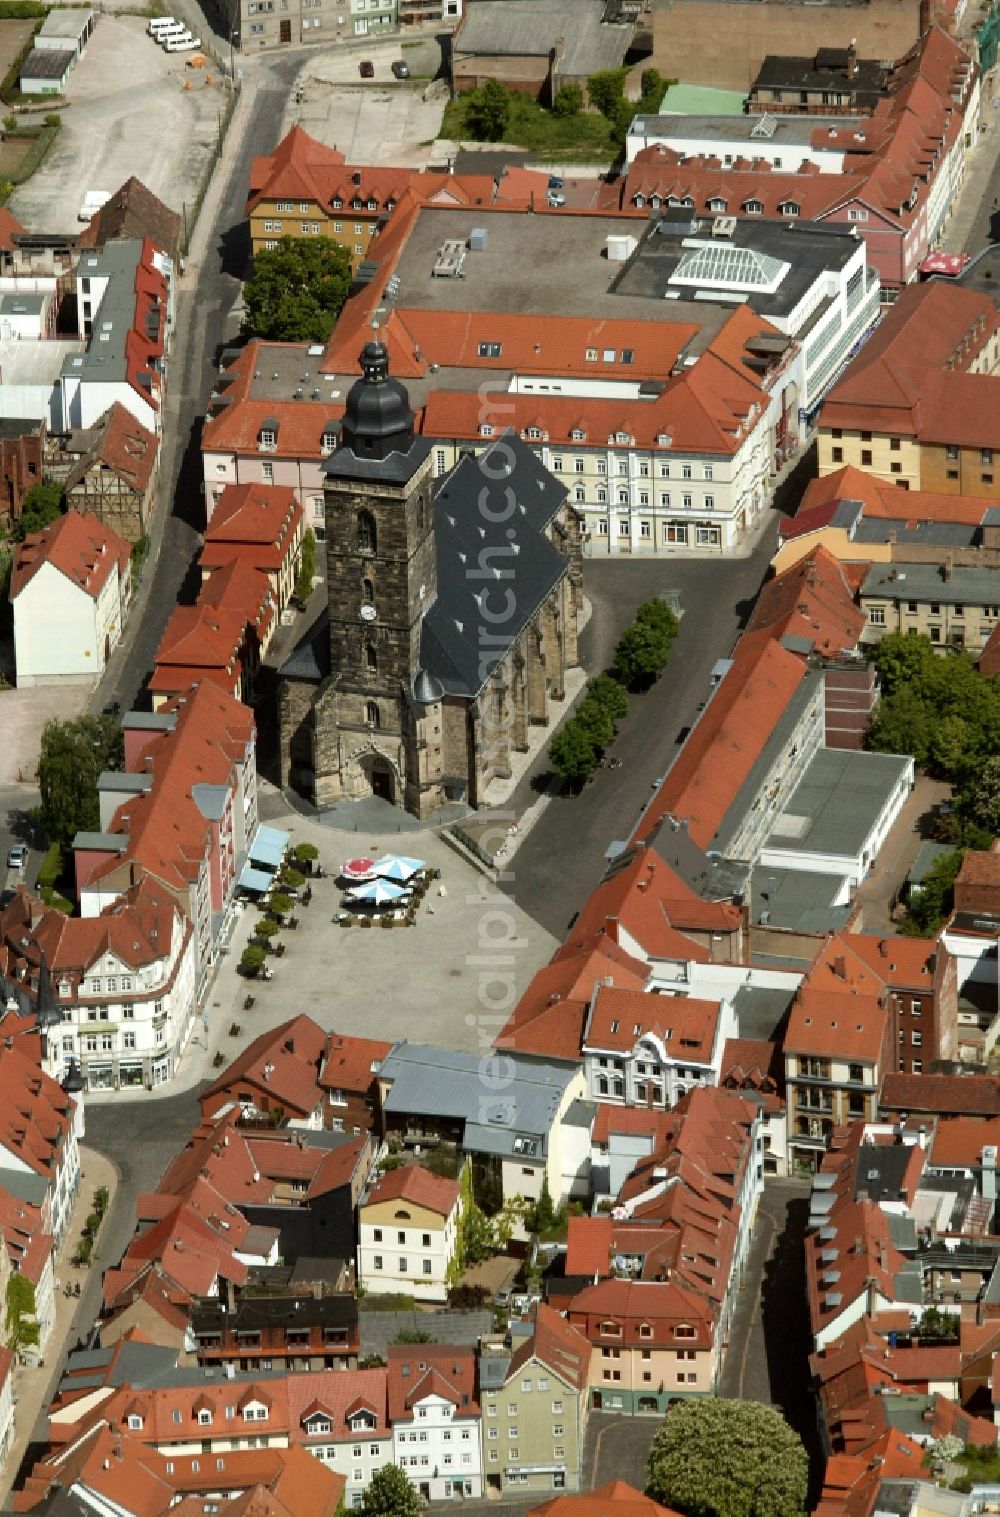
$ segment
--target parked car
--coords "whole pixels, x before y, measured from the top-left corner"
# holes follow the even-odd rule
[[[561,191],[550,189],[547,193],[547,202],[550,208],[558,208],[565,205],[565,194]]]
[[[11,846],[8,855],[7,862],[8,868],[23,870],[27,861],[28,853],[28,848],[26,844],[22,843],[16,843]]]
[[[174,18],[169,16],[155,17],[150,20],[147,27],[148,34],[155,39],[162,33],[171,30],[178,24]]]
[[[547,187],[549,191],[564,189],[564,180],[562,176],[558,175],[550,175],[548,181]]]
[[[366,79],[374,78],[375,71],[373,61],[369,60],[364,60],[359,63],[359,73],[361,78]]]
[[[403,80],[410,78],[410,71],[407,63],[403,60],[396,60],[391,65],[392,72],[396,79]]]
[[[494,1297],[494,1304],[499,1307],[504,1308],[508,1308],[512,1302],[513,1293],[512,1289],[508,1287],[504,1287],[497,1291]]]
[[[165,49],[168,53],[190,51],[197,50],[201,45],[201,39],[189,33],[180,37],[172,39],[166,43]]]

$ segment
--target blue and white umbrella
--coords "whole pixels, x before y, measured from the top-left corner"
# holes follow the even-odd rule
[[[390,881],[381,879],[377,879],[354,887],[347,892],[350,901],[381,905],[396,901],[406,894],[401,886]]]
[[[415,859],[391,854],[385,856],[375,864],[374,869],[376,876],[382,879],[406,882],[426,867],[425,862]]]

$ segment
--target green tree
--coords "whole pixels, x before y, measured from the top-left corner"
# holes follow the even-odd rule
[[[360,1510],[363,1517],[419,1517],[422,1512],[422,1502],[417,1492],[403,1471],[397,1465],[387,1464],[375,1472],[364,1493]]]
[[[648,68],[642,71],[640,82],[641,100],[640,105],[647,101],[657,113],[666,89],[666,81],[656,68]]]
[[[625,629],[615,649],[614,663],[625,684],[631,688],[648,682],[663,669],[669,656],[670,638],[664,630],[650,621],[638,621]]]
[[[934,725],[934,714],[927,704],[914,689],[908,686],[902,686],[880,702],[869,728],[869,746],[876,751],[910,755],[921,765],[927,762]]]
[[[315,862],[319,856],[319,850],[314,844],[303,842],[295,845],[292,851],[292,858],[299,864]]]
[[[969,819],[977,825],[985,829],[994,837],[1000,834],[1000,756],[994,756],[986,759],[981,766],[964,808]]]
[[[553,114],[558,117],[563,118],[579,114],[584,104],[583,90],[577,83],[569,83],[560,87],[553,101],[552,108]]]
[[[588,734],[575,718],[570,718],[557,732],[549,744],[549,758],[554,770],[561,778],[574,782],[580,782],[593,772],[597,763],[597,755]]]
[[[359,1359],[358,1364],[358,1369],[372,1369],[385,1367],[385,1360],[379,1355],[375,1353],[371,1353]]]
[[[883,697],[891,695],[901,686],[911,686],[926,675],[929,666],[935,662],[936,656],[929,638],[912,634],[893,633],[881,639],[875,647],[871,660],[877,671]]]
[[[554,1228],[558,1220],[558,1215],[549,1190],[547,1175],[545,1175],[541,1192],[537,1200],[527,1213],[525,1219],[529,1232],[543,1234]]]
[[[265,917],[256,923],[254,930],[254,935],[258,938],[269,940],[278,934],[281,929],[281,924],[273,918],[269,917]]]
[[[404,1328],[398,1332],[392,1342],[396,1345],[415,1345],[428,1343],[434,1341],[431,1334],[424,1331]]]
[[[950,714],[944,716],[932,728],[928,750],[928,758],[931,766],[940,776],[953,782],[959,782],[968,777],[976,762],[977,733],[974,726],[959,715]]]
[[[316,543],[315,536],[311,528],[306,528],[303,537],[300,564],[296,587],[296,595],[299,600],[304,602],[308,600],[312,592],[315,571]]]
[[[351,280],[351,260],[347,250],[330,237],[300,238],[282,237],[276,248],[255,254],[252,275],[244,288],[245,317],[244,329],[248,334],[274,341],[325,342],[347,297]]]
[[[25,494],[22,500],[20,514],[11,526],[11,536],[18,541],[23,541],[26,537],[41,531],[63,513],[65,506],[62,485],[55,483],[40,483],[31,487]]]
[[[250,943],[244,949],[241,955],[240,965],[244,972],[250,975],[256,975],[265,963],[266,955],[264,948],[259,945]]]
[[[590,104],[609,120],[614,120],[618,107],[624,96],[624,86],[628,71],[624,68],[617,68],[596,73],[588,78],[587,88]]]
[[[292,898],[282,890],[273,890],[268,900],[268,909],[278,916],[282,916],[291,910],[293,903]]]
[[[599,752],[611,743],[615,734],[614,722],[606,707],[593,699],[587,698],[582,702],[577,710],[575,719],[595,750]]]
[[[663,598],[659,597],[640,603],[636,610],[635,621],[640,624],[654,626],[672,640],[677,635],[679,624],[677,616]]]
[[[951,911],[953,903],[953,886],[964,855],[964,849],[956,850],[938,857],[925,876],[921,888],[913,894],[908,904],[908,918],[904,925],[904,929],[915,935],[932,936]]]
[[[487,79],[483,85],[471,92],[466,113],[467,125],[477,140],[491,142],[501,141],[509,123],[511,107],[509,94],[502,84],[493,79]]]
[[[586,689],[588,698],[604,708],[615,723],[627,717],[629,709],[628,695],[623,685],[608,674],[600,674],[589,680]]]
[[[649,1456],[647,1494],[659,1502],[691,1517],[800,1517],[804,1513],[809,1462],[800,1439],[775,1409],[758,1403],[704,1397],[674,1404],[655,1436]]]
[[[120,726],[110,717],[85,715],[65,721],[49,720],[43,729],[37,773],[41,798],[39,820],[47,838],[66,850],[77,831],[97,831],[101,825],[96,781],[104,770],[120,769],[123,762],[123,741]]]
[[[958,1317],[935,1306],[928,1306],[922,1313],[916,1325],[916,1332],[920,1339],[939,1339],[956,1340],[959,1335],[959,1321]]]

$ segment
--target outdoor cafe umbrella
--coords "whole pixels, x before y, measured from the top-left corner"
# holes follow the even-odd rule
[[[362,881],[372,878],[375,864],[373,859],[366,857],[360,857],[346,861],[342,870],[342,876],[347,879]]]
[[[377,878],[405,882],[426,867],[423,861],[391,854],[385,856],[374,865],[374,873]]]
[[[406,894],[402,887],[389,881],[377,879],[354,887],[347,892],[350,901],[381,905],[398,900]]]

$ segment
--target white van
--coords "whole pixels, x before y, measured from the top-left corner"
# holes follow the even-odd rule
[[[197,50],[201,45],[201,40],[188,32],[180,36],[169,40],[166,45],[166,51],[170,53]]]
[[[111,197],[111,193],[100,190],[90,190],[86,193],[84,201],[78,212],[78,220],[82,222],[89,222],[93,217]]]
[[[169,41],[184,35],[189,35],[189,31],[187,25],[181,22],[175,21],[170,27],[162,30],[157,34],[156,41],[165,47]]]
[[[156,39],[164,32],[178,24],[173,17],[166,16],[164,17],[155,17],[150,20],[148,24],[147,31],[149,35]]]

